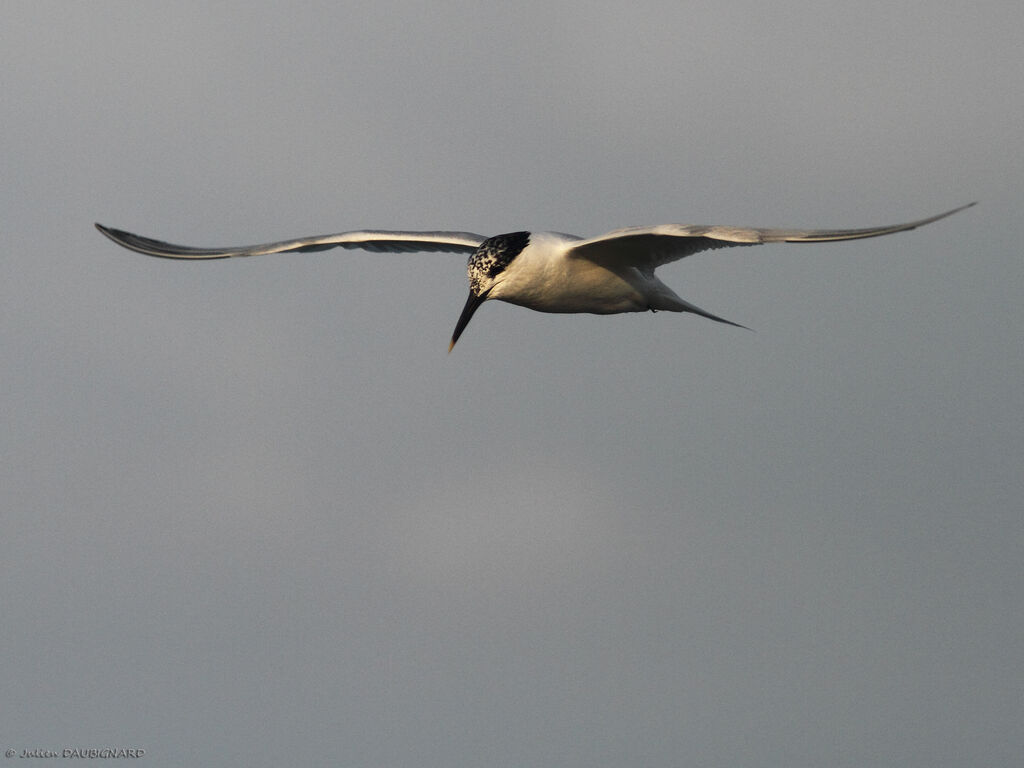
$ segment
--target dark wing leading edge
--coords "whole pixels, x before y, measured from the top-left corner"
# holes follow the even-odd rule
[[[181,259],[212,259],[270,254],[285,252],[313,252],[337,247],[382,252],[411,252],[436,251],[472,253],[485,238],[474,233],[458,232],[386,231],[382,230],[356,231],[320,236],[314,236],[258,245],[220,248],[200,248],[172,244],[97,224],[96,228],[114,242],[133,251],[157,257]]]
[[[708,249],[776,242],[805,243],[861,239],[875,237],[913,229],[936,221],[972,206],[973,202],[941,214],[912,222],[881,227],[839,230],[797,230],[710,226],[661,225],[649,227],[634,227],[616,230],[594,238],[584,239],[570,246],[568,254],[573,257],[583,258],[614,268],[634,267],[649,273],[659,266]]]

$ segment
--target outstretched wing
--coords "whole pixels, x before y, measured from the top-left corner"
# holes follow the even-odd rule
[[[864,239],[913,229],[944,218],[976,204],[971,203],[935,216],[907,223],[871,228],[836,230],[799,230],[709,226],[661,225],[650,227],[633,227],[616,230],[594,238],[580,240],[569,247],[568,254],[573,257],[583,258],[612,267],[632,267],[649,272],[662,265],[708,249],[776,242],[804,243]]]
[[[440,231],[430,232],[369,230],[308,237],[257,245],[220,248],[200,248],[172,244],[97,224],[96,229],[116,243],[128,249],[152,256],[180,259],[211,259],[290,252],[312,252],[338,247],[383,252],[415,252],[422,251],[473,252],[485,238],[473,233]]]

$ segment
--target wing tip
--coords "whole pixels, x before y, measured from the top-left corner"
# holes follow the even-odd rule
[[[938,221],[977,205],[979,201],[976,200],[957,207],[940,214],[915,222],[911,228],[915,228]]]
[[[940,214],[940,218],[954,214],[972,207],[978,204],[980,202],[977,200],[973,201],[955,208],[943,214]]]
[[[98,222],[94,222],[95,228],[106,237],[115,243],[129,249],[139,251],[138,247],[131,244],[131,242],[139,237],[128,232],[104,225]]]
[[[94,226],[102,234],[118,245],[132,251],[153,257],[180,260],[205,260],[226,258],[235,254],[227,251],[196,249],[175,245],[104,225],[94,221]]]

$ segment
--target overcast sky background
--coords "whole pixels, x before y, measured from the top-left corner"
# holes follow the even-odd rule
[[[146,765],[541,766],[1019,767],[1024,749],[1024,6],[1017,0],[607,2],[77,3],[9,2],[0,31],[2,221],[0,486],[0,748],[144,747]],[[672,222],[855,228],[925,217],[974,200],[980,205],[918,231],[857,243],[727,250],[693,256],[658,273],[683,297],[757,332],[668,313],[605,317],[544,315],[496,302],[483,306],[450,356],[445,348],[467,292],[463,255],[333,252],[192,264],[147,258],[116,247],[91,228],[95,221],[179,243],[225,246],[361,228],[565,231],[590,236],[621,226]]]

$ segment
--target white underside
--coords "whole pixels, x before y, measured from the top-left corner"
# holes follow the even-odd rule
[[[547,313],[577,313],[608,314],[654,311],[689,312],[720,322],[736,324],[708,312],[682,299],[650,271],[631,267],[614,268],[595,263],[589,259],[567,256],[568,246],[576,242],[568,237],[550,233],[534,233],[529,244],[495,280],[488,297]]]
[[[546,233],[534,233],[529,245],[496,280],[489,297],[543,312],[608,314],[651,310],[686,311],[686,304],[657,278],[632,267],[614,271],[589,260],[565,256],[566,246],[573,241]]]

